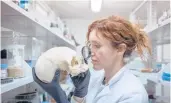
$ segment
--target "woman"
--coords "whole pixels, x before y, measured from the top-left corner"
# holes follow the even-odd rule
[[[148,39],[146,34],[137,27],[126,20],[120,17],[116,16],[110,16],[110,17],[95,21],[89,26],[87,35],[88,45],[91,51],[91,58],[94,70],[104,70],[104,73],[98,77],[93,77],[94,74],[91,74],[91,78],[89,71],[85,72],[83,77],[79,76],[79,75],[71,78],[76,88],[75,89],[73,97],[70,103],[148,103],[148,96],[144,87],[141,83],[133,74],[129,72],[128,68],[124,67],[127,62],[127,59],[135,49],[142,58],[143,56],[143,50],[147,48],[151,55],[151,51],[149,45]],[[41,84],[42,82],[36,78],[37,82],[50,94],[54,97],[57,102],[62,103],[69,103],[66,98],[65,94],[62,91],[58,83],[45,84]],[[53,86],[53,91],[46,88],[52,88]],[[51,87],[46,86],[51,84]],[[55,91],[54,90],[57,92],[51,93]],[[90,83],[89,81],[90,78]]]

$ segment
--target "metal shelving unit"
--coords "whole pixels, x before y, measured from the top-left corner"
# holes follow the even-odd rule
[[[46,25],[40,21],[39,20],[36,16],[28,12],[21,8],[17,5],[11,1],[10,1],[2,0],[4,1],[0,1],[1,3],[1,24],[2,34],[1,38],[3,38],[2,43],[8,45],[12,42],[9,41],[12,39],[12,33],[15,32],[21,34],[18,36],[19,40],[19,44],[23,44],[27,46],[25,51],[27,51],[29,47],[30,51],[28,52],[32,52],[36,47],[35,46],[43,46],[42,45],[41,43],[45,43],[45,47],[42,52],[54,46],[66,46],[72,49],[75,49],[75,47],[74,43],[70,41],[63,37],[63,36],[59,30],[55,30]],[[9,91],[33,82],[32,73],[29,74],[22,78],[14,79],[14,81],[10,83],[4,84],[0,86],[1,90],[1,94],[5,93]],[[40,44],[38,45],[37,45],[34,43],[38,41],[41,42]],[[27,66],[28,67],[23,69],[32,69],[31,67]],[[33,55],[27,54],[31,56]],[[66,88],[64,87],[63,87],[64,89]],[[34,44],[34,47],[31,46],[33,46]]]
[[[2,27],[10,29],[20,33],[24,34],[29,37],[40,37],[38,38],[45,40],[43,39],[51,37],[54,42],[54,44],[56,44],[60,46],[65,46],[69,47],[73,49],[75,49],[75,48],[74,44],[63,37],[62,34],[61,34],[56,31],[55,31],[48,26],[38,21],[38,18],[37,18],[32,14],[24,10],[11,1],[1,1],[1,25]]]

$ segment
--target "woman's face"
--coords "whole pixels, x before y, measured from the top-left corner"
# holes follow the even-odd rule
[[[100,32],[96,32],[94,29],[91,33],[90,31],[89,39],[91,51],[92,52],[91,57],[92,62],[93,66],[93,67],[95,70],[99,70],[112,67],[112,65],[117,59],[117,49],[113,48],[109,40],[108,40],[101,36],[102,35],[98,33]]]

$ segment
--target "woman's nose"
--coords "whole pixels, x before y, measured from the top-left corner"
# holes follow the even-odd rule
[[[91,52],[91,56],[94,56],[96,54],[93,52]]]

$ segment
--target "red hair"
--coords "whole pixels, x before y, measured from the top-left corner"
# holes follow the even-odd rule
[[[130,22],[129,21],[117,16],[110,16],[110,17],[95,21],[89,26],[87,36],[87,40],[89,40],[89,36],[91,31],[96,30],[96,32],[100,32],[101,35],[105,38],[109,40],[113,46],[113,47],[117,48],[118,45],[122,43],[126,44],[127,48],[125,52],[124,56],[130,56],[133,50],[137,49],[137,51],[142,58],[143,56],[143,49],[146,48],[148,49],[150,55],[151,53],[151,49],[148,36],[147,36],[145,32],[140,29],[139,27],[134,25]]]

